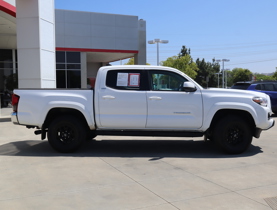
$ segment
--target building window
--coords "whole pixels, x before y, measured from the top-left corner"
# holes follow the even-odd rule
[[[57,88],[81,88],[81,63],[80,52],[69,52],[60,51],[56,52],[56,73],[57,77],[56,84]]]
[[[18,87],[17,65],[17,58],[16,53],[18,53],[14,50],[8,49],[0,49],[0,88],[1,108],[3,107],[7,107],[9,104],[11,99],[11,95],[12,91]]]

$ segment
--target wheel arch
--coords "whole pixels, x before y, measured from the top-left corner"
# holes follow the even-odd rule
[[[251,114],[248,112],[244,110],[226,109],[221,109],[216,112],[211,122],[210,126],[208,130],[208,132],[212,132],[214,130],[215,126],[219,120],[223,118],[224,117],[229,116],[233,116],[235,115],[240,117],[246,121],[250,125],[252,134],[254,137],[256,125],[254,120]]]
[[[76,109],[70,108],[52,108],[47,114],[44,122],[43,125],[44,128],[48,128],[51,122],[56,118],[61,116],[68,115],[73,116],[81,120],[87,127],[89,130],[89,126],[87,121],[83,113]]]

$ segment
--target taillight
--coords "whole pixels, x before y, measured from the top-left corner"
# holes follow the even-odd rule
[[[17,111],[19,100],[20,97],[18,95],[14,94],[12,96],[12,100],[13,112],[17,112]]]

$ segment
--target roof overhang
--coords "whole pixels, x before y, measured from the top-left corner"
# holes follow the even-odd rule
[[[103,49],[95,49],[75,48],[61,48],[57,47],[56,50],[59,51],[86,52],[87,54],[87,62],[111,62],[121,60],[132,57],[133,57],[139,52],[136,50],[123,50]]]
[[[0,48],[5,49],[16,49],[16,8],[12,5],[2,0],[0,0]]]

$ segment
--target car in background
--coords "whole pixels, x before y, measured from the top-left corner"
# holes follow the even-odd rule
[[[276,115],[277,111],[277,81],[247,81],[243,82],[238,82],[234,84],[231,88],[232,89],[237,89],[255,91],[262,92],[270,96],[271,102],[272,110]]]

